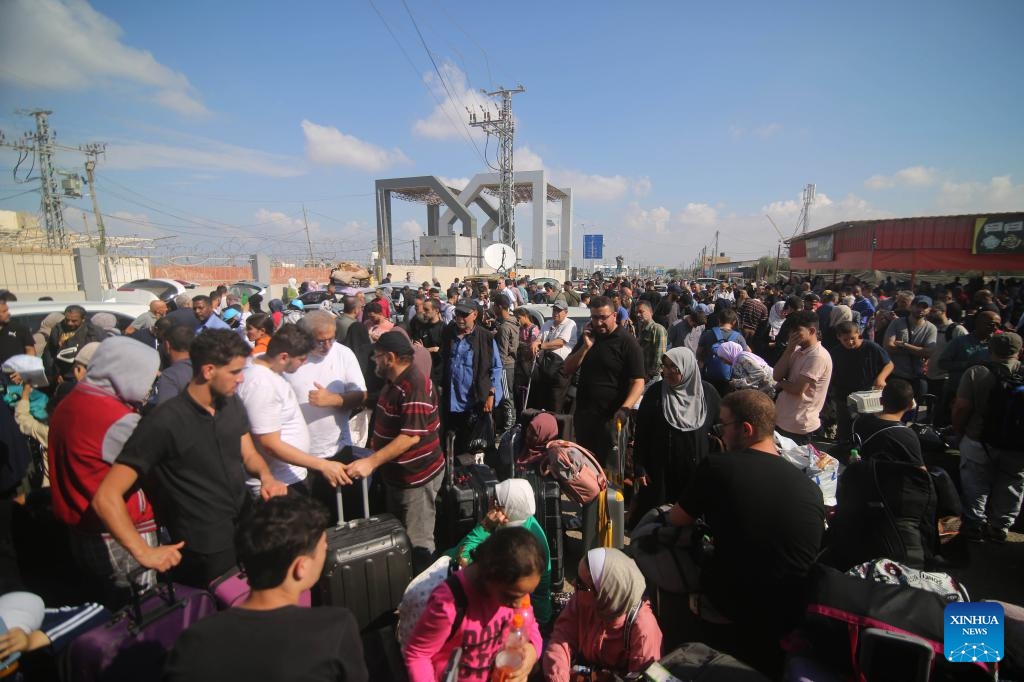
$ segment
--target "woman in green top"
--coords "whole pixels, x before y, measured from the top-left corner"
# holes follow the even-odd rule
[[[523,479],[508,479],[495,485],[495,495],[490,509],[484,518],[457,546],[445,553],[463,567],[472,563],[472,551],[494,532],[507,528],[522,526],[537,538],[544,552],[543,561],[545,568],[538,586],[531,596],[531,601],[537,622],[542,625],[549,624],[552,614],[551,591],[551,568],[549,546],[544,530],[534,516],[536,507],[534,492],[529,482]]]

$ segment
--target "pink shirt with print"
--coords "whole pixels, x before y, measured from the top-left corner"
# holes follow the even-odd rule
[[[460,631],[449,638],[456,615],[456,605],[450,588],[444,582],[434,590],[423,613],[405,644],[405,661],[411,682],[434,682],[442,675],[455,647],[461,644],[463,649],[458,679],[462,682],[485,682],[489,679],[493,660],[504,644],[505,631],[514,613],[513,609],[501,604],[471,583],[463,571],[457,574],[466,594],[467,604]],[[542,638],[533,617],[528,620],[527,634],[539,656],[542,649]]]

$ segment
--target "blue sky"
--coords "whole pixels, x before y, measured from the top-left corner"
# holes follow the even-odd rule
[[[290,259],[305,252],[301,205],[306,205],[314,243],[335,257],[366,258],[375,236],[373,181],[378,178],[431,174],[459,181],[484,170],[485,139],[462,125],[464,105],[486,103],[478,89],[524,84],[528,92],[515,97],[517,169],[546,168],[551,182],[574,188],[576,255],[580,258],[583,232],[605,234],[607,256],[622,253],[631,263],[685,265],[720,230],[722,250],[738,259],[773,253],[779,238],[764,215],[769,213],[788,238],[796,228],[802,185],[816,182],[818,199],[811,213],[812,228],[848,219],[1024,209],[1024,53],[1019,49],[1024,3],[1014,0],[828,3],[524,2],[508,5],[509,24],[501,26],[500,4],[433,0],[396,0],[273,3],[8,0],[0,4],[0,130],[13,139],[32,124],[17,109],[48,108],[62,144],[107,141],[108,153],[98,166],[98,194],[111,233],[162,238],[155,253],[180,256],[194,251],[229,256],[261,250]],[[411,256],[410,240],[423,232],[427,215],[420,205],[395,202],[396,254]],[[0,209],[38,210],[38,197],[6,172],[0,178]],[[524,255],[532,255],[529,205],[516,210]],[[79,230],[88,198],[66,203],[68,224]],[[456,103],[452,104],[416,32],[410,11]],[[81,155],[63,154],[62,168],[81,168]],[[5,172],[13,167],[17,155],[0,149]]]

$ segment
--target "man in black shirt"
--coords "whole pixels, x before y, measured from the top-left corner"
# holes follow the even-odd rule
[[[429,298],[424,300],[422,316],[418,316],[415,320],[410,321],[410,337],[414,345],[420,345],[430,353],[431,363],[431,381],[436,388],[442,386],[443,368],[441,351],[442,337],[445,325],[442,319],[439,299]]]
[[[824,506],[820,490],[798,469],[780,457],[774,445],[775,405],[764,393],[748,389],[731,393],[722,400],[717,428],[728,452],[704,458],[677,504],[668,513],[670,524],[689,527],[701,516],[709,526],[714,542],[713,554],[700,569],[701,592],[696,601],[701,616],[712,613],[733,624],[738,655],[772,666],[782,662],[773,658],[781,655],[776,642],[779,635],[798,623],[804,608],[802,594],[805,578],[819,551],[824,527]]]
[[[574,416],[574,427],[577,442],[595,454],[600,461],[606,464],[614,442],[612,431],[616,420],[626,421],[632,408],[642,396],[646,374],[642,350],[633,336],[617,323],[616,312],[611,301],[602,295],[590,300],[591,321],[585,326],[573,351],[566,360],[562,372],[570,377],[579,370]]]
[[[859,416],[854,423],[854,433],[853,442],[859,449],[860,454],[864,459],[875,458],[912,464],[924,468],[924,463],[920,441],[915,431],[901,422],[903,415],[914,406],[914,392],[910,383],[902,379],[890,377],[884,387],[881,396],[882,412],[876,416],[872,414]]]
[[[196,338],[190,349],[194,377],[182,393],[157,407],[133,432],[95,495],[92,506],[116,540],[125,547],[142,566],[164,572],[176,566],[175,581],[201,588],[236,564],[233,537],[247,500],[245,472],[260,480],[263,499],[288,493],[285,485],[274,478],[253,444],[245,408],[235,394],[251,349],[233,330],[208,330]],[[152,501],[159,523],[168,528],[173,544],[151,548],[135,530],[124,504],[124,495],[140,482]]]
[[[299,608],[299,595],[318,583],[327,552],[326,532],[327,516],[321,505],[306,497],[293,495],[271,499],[241,525],[235,539],[238,558],[245,569],[251,592],[243,604],[200,621],[184,632],[171,651],[164,678],[168,682],[233,682],[305,680],[311,682],[361,682],[368,679],[357,623],[349,609],[338,607]]]
[[[0,300],[0,363],[4,362],[12,356],[22,354],[35,355],[35,347],[31,333],[19,323],[11,320],[11,314],[7,301]]]

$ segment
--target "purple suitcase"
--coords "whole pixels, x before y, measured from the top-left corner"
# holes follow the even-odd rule
[[[133,596],[131,604],[115,614],[111,621],[84,633],[69,644],[65,659],[64,682],[159,682],[167,654],[183,631],[199,620],[216,612],[217,608],[213,595],[208,591],[170,583],[159,583],[155,588]]]
[[[246,576],[237,568],[233,568],[220,577],[216,579],[210,584],[209,589],[212,593],[219,609],[223,610],[240,605],[247,599],[250,593],[250,587]],[[311,593],[308,589],[300,593],[298,605],[302,607],[311,607]]]

